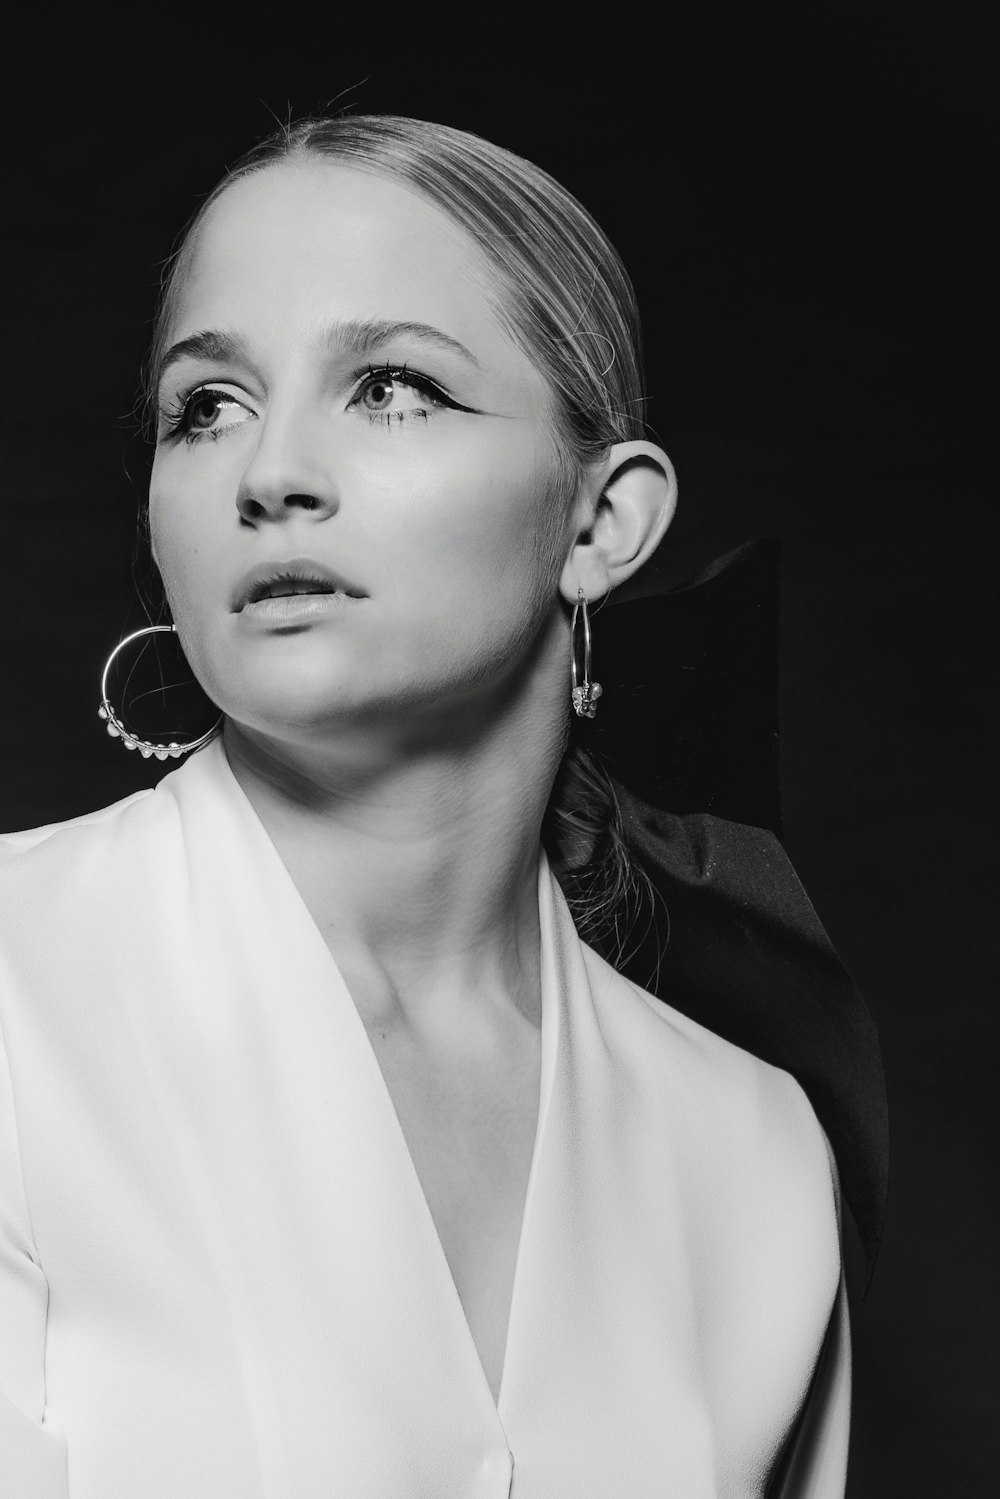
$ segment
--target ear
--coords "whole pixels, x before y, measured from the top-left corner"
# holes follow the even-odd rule
[[[633,575],[657,548],[674,516],[678,489],[673,467],[664,450],[648,441],[632,441],[613,445],[606,457],[590,471],[578,497],[576,515],[578,530],[560,577],[560,592],[566,601],[575,605],[581,588],[589,602],[604,596],[607,592]]]

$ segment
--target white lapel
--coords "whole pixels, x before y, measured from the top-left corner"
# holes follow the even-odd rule
[[[679,1188],[663,1145],[663,1100],[645,1086],[651,1059],[663,1045],[662,1021],[644,1007],[627,985],[581,944],[560,889],[543,861],[540,888],[544,995],[548,997],[552,1037],[546,1127],[529,1198],[499,1409],[515,1462],[517,1499],[543,1499],[562,1493],[582,1499],[623,1492],[640,1499],[675,1491],[691,1499],[713,1493],[710,1441],[687,1294],[691,1273],[679,1209]]]

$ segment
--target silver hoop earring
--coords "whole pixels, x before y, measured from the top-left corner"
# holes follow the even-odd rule
[[[593,719],[596,715],[596,702],[603,690],[600,683],[591,680],[591,633],[587,602],[583,590],[578,589],[578,603],[574,607],[572,619],[571,670],[572,690],[571,694],[573,707],[578,716]],[[582,632],[577,628],[582,619]],[[582,662],[580,647],[582,643]]]
[[[139,750],[144,759],[153,756],[162,761],[169,757],[176,758],[202,747],[217,733],[223,721],[223,714],[211,729],[196,739],[184,743],[172,742],[164,744],[143,740],[131,732],[120,720],[108,699],[107,692],[107,682],[110,669],[116,658],[123,649],[141,637],[161,632],[176,633],[176,626],[172,624],[145,627],[131,634],[120,642],[111,653],[104,667],[101,683],[101,705],[98,710],[99,717],[106,722],[107,734],[113,738],[119,738],[127,750]]]

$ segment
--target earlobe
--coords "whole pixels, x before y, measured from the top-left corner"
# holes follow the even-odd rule
[[[569,604],[576,602],[580,588],[591,602],[630,578],[656,550],[671,523],[676,508],[677,484],[672,464],[663,449],[652,443],[638,440],[614,445],[593,474],[595,497],[588,507],[588,523],[577,535],[560,578],[560,591]]]

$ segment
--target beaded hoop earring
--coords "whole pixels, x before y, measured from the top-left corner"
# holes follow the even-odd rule
[[[165,744],[143,740],[129,730],[118,717],[107,696],[107,680],[111,666],[121,651],[136,640],[144,636],[161,632],[176,633],[176,626],[172,624],[145,627],[131,634],[120,642],[111,653],[104,667],[101,683],[101,704],[98,710],[98,716],[105,721],[108,735],[119,739],[127,750],[139,750],[142,757],[147,759],[153,756],[162,761],[169,757],[175,758],[202,747],[217,733],[223,721],[223,714],[211,729],[196,739],[184,743],[172,742]]]
[[[603,694],[601,684],[591,680],[591,633],[587,601],[583,589],[578,589],[578,603],[574,607],[572,619],[571,670],[572,689],[571,696],[574,709],[578,716],[593,719],[596,715],[596,701]],[[582,618],[582,632],[577,629]],[[582,642],[582,663],[580,648]]]

